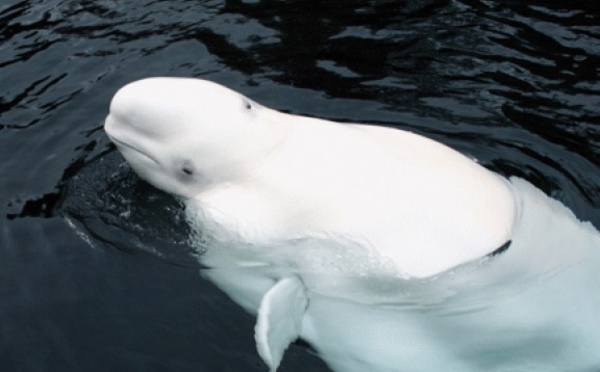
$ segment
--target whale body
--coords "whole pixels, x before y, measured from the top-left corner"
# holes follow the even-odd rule
[[[255,334],[258,353],[272,371],[276,370],[289,344],[299,338],[308,342],[335,371],[438,371],[582,370],[600,366],[600,291],[600,235],[591,224],[578,221],[569,210],[520,178],[505,179],[443,144],[406,131],[360,124],[345,124],[282,113],[263,106],[216,83],[198,79],[150,78],[126,85],[115,94],[104,126],[107,134],[136,173],[151,184],[184,200],[189,223],[196,228],[206,248],[201,261],[210,268],[202,272],[243,308],[257,315]]]

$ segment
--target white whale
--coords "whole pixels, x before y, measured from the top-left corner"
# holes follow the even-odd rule
[[[310,343],[332,369],[342,371],[447,371],[582,370],[600,367],[600,263],[600,235],[590,224],[580,223],[567,209],[521,179],[506,180],[446,146],[410,132],[366,125],[337,123],[276,112],[218,84],[197,79],[153,78],[130,83],[114,96],[104,130],[134,170],[146,181],[185,200],[187,216],[205,241],[203,262],[212,268],[203,272],[240,305],[257,315],[255,334],[258,352],[272,371],[276,370],[289,343],[300,337]],[[493,255],[499,248],[510,246],[503,254]]]

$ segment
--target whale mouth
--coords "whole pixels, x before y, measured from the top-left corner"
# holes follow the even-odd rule
[[[137,155],[147,159],[158,165],[161,165],[158,161],[146,153],[135,146],[128,143],[120,140],[111,135],[107,131],[106,133],[109,138],[115,145],[121,153],[125,152],[132,151]]]
[[[133,151],[137,155],[149,160],[154,163],[160,165],[160,163],[156,159],[149,155],[147,151],[143,151],[138,147],[122,140],[117,138],[116,134],[120,131],[115,131],[115,126],[117,122],[110,113],[105,120],[104,130],[108,137],[111,141],[118,148],[121,153]]]

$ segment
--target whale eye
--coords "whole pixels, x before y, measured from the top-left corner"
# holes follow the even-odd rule
[[[251,105],[250,101],[245,101],[245,107],[247,110],[251,110],[252,108],[252,103]]]
[[[182,176],[186,177],[191,176],[193,176],[195,172],[195,168],[192,162],[188,160],[185,160],[180,163],[180,168],[179,168],[182,173]]]

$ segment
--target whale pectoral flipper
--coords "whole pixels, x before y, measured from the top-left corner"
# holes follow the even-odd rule
[[[302,319],[308,304],[304,285],[298,277],[287,277],[277,282],[262,298],[258,311],[257,322],[255,326],[255,338],[258,352],[262,359],[269,367],[271,371],[276,371],[289,344],[298,338],[301,330]]]

